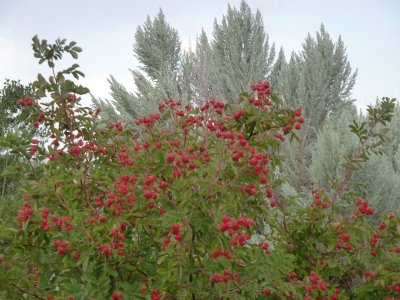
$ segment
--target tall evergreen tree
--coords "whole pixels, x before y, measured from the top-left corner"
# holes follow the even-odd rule
[[[344,43],[340,37],[334,43],[322,24],[314,39],[309,33],[304,43],[302,51],[297,54],[293,54],[288,65],[283,68],[278,77],[278,89],[289,106],[301,106],[303,110],[303,116],[306,121],[300,134],[301,142],[296,145],[287,145],[288,160],[286,167],[292,185],[298,189],[306,184],[311,180],[308,166],[311,164],[311,155],[308,155],[314,144],[318,133],[328,116],[347,108],[352,101],[351,92],[354,85],[357,72],[353,73],[346,54]]]
[[[140,64],[139,70],[132,71],[136,88],[135,92],[131,93],[112,76],[109,80],[111,95],[113,100],[110,102],[94,99],[94,103],[102,109],[104,117],[112,119],[121,119],[126,121],[130,121],[135,119],[142,115],[154,112],[157,108],[157,103],[170,98],[182,99],[184,102],[190,98],[190,87],[186,85],[186,78],[190,66],[187,59],[181,55],[181,44],[177,30],[172,27],[167,22],[161,9],[152,21],[149,16],[143,26],[139,26],[135,35],[134,53]]]
[[[266,80],[271,71],[275,54],[274,44],[270,47],[269,38],[265,33],[262,16],[259,10],[254,14],[246,3],[242,1],[238,10],[234,7],[228,6],[227,14],[223,16],[221,23],[214,21],[213,38],[211,44],[214,67],[212,79],[214,84],[213,89],[215,96],[222,98],[222,100],[233,101],[241,91],[247,91],[251,85],[261,80]]]
[[[287,64],[283,48],[281,47],[277,58],[273,66],[271,73],[269,77],[269,81],[272,87],[277,91],[279,90],[278,85],[279,87],[279,76],[282,71],[286,66]]]
[[[193,88],[193,96],[196,101],[199,102],[205,101],[215,96],[214,91],[215,82],[213,82],[213,77],[215,73],[215,69],[214,58],[212,53],[212,49],[208,38],[204,30],[203,30],[198,38],[194,52],[189,52],[189,57],[192,63],[191,85]]]

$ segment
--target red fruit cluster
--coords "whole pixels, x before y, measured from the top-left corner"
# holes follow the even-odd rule
[[[180,231],[181,229],[180,225],[179,223],[175,223],[173,224],[172,224],[171,228],[171,232],[174,236],[176,241],[180,241],[182,240],[182,236]]]
[[[51,227],[50,226],[48,223],[48,217],[50,213],[50,209],[48,208],[44,208],[42,212],[42,219],[41,226],[44,231],[46,231],[50,230]]]
[[[349,242],[350,238],[350,234],[345,233],[344,234],[342,230],[338,230],[337,232],[339,240],[336,245],[336,246],[338,249],[342,249],[342,248],[346,247],[347,250],[350,251],[354,248],[352,246]]]
[[[212,105],[214,109],[217,114],[222,114],[223,108],[224,110],[225,105],[223,102],[219,102],[214,99],[210,99],[212,100],[206,102],[205,104],[200,107],[200,111],[204,112],[205,111],[209,109],[211,105]]]
[[[400,285],[395,283],[393,283],[390,285],[389,286],[393,293],[399,294],[400,292]]]
[[[318,274],[312,271],[311,271],[309,276],[308,277],[308,283],[305,287],[305,290],[308,295],[308,293],[312,293],[316,290],[323,292],[325,292],[328,288],[328,286],[326,282],[324,282]]]
[[[271,290],[269,288],[265,288],[263,291],[264,294],[267,295],[271,295]]]
[[[321,190],[314,190],[313,193],[313,202],[311,206],[311,207],[318,206],[324,209],[328,207],[329,207],[329,202],[322,201],[321,199],[323,191]]]
[[[260,242],[259,244],[259,248],[260,247],[264,250],[265,254],[269,254],[270,253],[269,246],[268,242]]]
[[[370,239],[370,244],[372,248],[371,255],[373,256],[377,256],[378,252],[375,248],[375,246],[376,248],[379,240],[379,238],[383,233],[386,228],[387,228],[387,224],[383,222],[379,225],[379,226],[377,231],[373,234],[371,240]]]
[[[171,240],[169,236],[167,236],[164,240],[162,246],[163,250],[164,249],[170,244]]]
[[[293,112],[292,118],[287,125],[285,125],[282,129],[283,132],[288,132],[292,130],[293,128],[293,126],[296,130],[300,130],[301,129],[301,125],[304,121],[304,120],[301,116],[302,112],[302,108],[300,107],[298,107],[294,113]]]
[[[63,255],[67,253],[68,242],[64,242],[60,240],[55,240],[53,243],[53,244],[57,249],[57,251],[58,253]]]
[[[154,288],[152,291],[151,299],[154,300],[160,300],[160,291],[158,289]]]
[[[246,241],[250,239],[250,235],[243,231],[242,232],[238,232],[240,228],[247,229],[251,228],[253,224],[252,220],[244,218],[243,216],[239,216],[238,220],[232,219],[227,215],[223,215],[222,221],[219,227],[221,231],[226,232],[224,231],[228,231],[229,236],[231,237],[231,241],[230,242],[231,246],[235,246],[239,245],[242,246],[244,245]]]
[[[149,127],[153,126],[156,121],[160,118],[160,115],[158,114],[154,114],[147,117],[143,117],[136,121],[135,124],[138,126],[144,124],[144,125]]]
[[[36,139],[32,139],[31,144],[30,153],[32,156],[35,155],[38,149],[39,140]]]
[[[392,291],[392,293],[399,294],[400,294],[400,284],[392,283],[393,284],[389,285],[389,287]]]
[[[233,113],[233,116],[235,120],[239,120],[240,118],[244,116],[245,113],[244,110],[241,110]]]
[[[33,106],[33,100],[29,97],[27,96],[23,98],[18,101],[19,105],[23,106],[27,106],[29,107]]]
[[[111,248],[114,249],[118,249],[117,253],[119,256],[123,256],[124,254],[124,250],[121,249],[124,247],[125,243],[124,243],[126,236],[123,232],[127,227],[126,223],[122,222],[121,222],[119,227],[110,231],[110,236],[112,236]]]
[[[101,254],[104,254],[110,258],[111,256],[112,258],[113,253],[110,247],[106,245],[102,244],[98,247],[100,250]]]
[[[226,282],[224,283],[226,283],[230,281],[241,281],[240,277],[238,276],[236,272],[232,272],[231,270],[225,270],[223,274],[215,273],[211,275],[210,279],[212,283]]]
[[[123,295],[120,293],[116,293],[112,294],[112,299],[115,300],[122,300],[123,299]]]
[[[282,141],[282,142],[286,140],[285,139],[283,135],[279,133],[280,134],[276,134],[275,137],[276,137]]]
[[[373,273],[368,270],[365,270],[364,274],[367,279],[369,278],[372,279],[376,278],[377,274]]]
[[[29,204],[24,204],[21,209],[18,216],[17,215],[16,220],[20,222],[24,222],[28,220],[33,213],[33,210]]]
[[[71,218],[69,217],[61,217],[59,218],[53,215],[52,220],[54,224],[58,229],[59,230],[65,230],[68,232],[70,232],[72,229],[73,228],[71,224],[70,225]]]
[[[249,102],[255,105],[255,106],[259,106],[262,104],[268,105],[272,105],[271,101],[267,98],[271,93],[270,85],[269,82],[260,82],[257,84],[252,86],[252,91],[253,91],[257,93],[257,98],[255,99],[253,98],[249,98]]]
[[[231,260],[233,257],[230,251],[228,250],[222,250],[221,247],[218,247],[212,254],[211,252],[211,257],[214,259],[216,259],[220,257],[224,257],[229,260]]]
[[[370,215],[374,214],[374,209],[371,207],[369,205],[368,201],[367,201],[363,199],[359,198],[358,200],[357,198],[358,211],[362,214],[366,215]]]

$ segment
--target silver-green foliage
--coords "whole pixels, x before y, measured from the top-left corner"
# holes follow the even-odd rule
[[[400,149],[399,145],[400,137],[400,109],[397,105],[392,121],[389,126],[390,130],[387,134],[389,141],[384,147],[386,154],[382,155],[371,154],[370,159],[361,165],[361,169],[352,176],[351,183],[359,185],[362,196],[369,200],[377,211],[381,213],[400,209],[400,171],[397,166],[400,166]],[[358,140],[357,136],[349,131],[348,124],[351,124],[353,119],[363,120],[365,117],[357,113],[354,107],[345,111],[338,117],[332,117],[327,120],[318,136],[312,152],[312,163],[310,169],[312,178],[317,185],[327,189],[331,187],[332,179],[335,178],[339,181],[343,180],[344,170],[343,164],[345,163],[343,157],[351,152],[354,148]]]
[[[189,54],[192,62],[192,77],[193,98],[199,102],[213,98],[229,102],[235,101],[238,94],[244,91],[248,91],[251,85],[268,78],[271,72],[275,55],[274,45],[270,46],[268,36],[265,32],[261,13],[257,10],[255,14],[246,3],[242,1],[239,8],[228,6],[227,14],[223,16],[220,23],[215,19],[211,40],[209,39],[204,31],[200,35],[197,41],[194,51]]]
[[[286,145],[286,151],[288,159],[286,165],[286,170],[289,175],[291,185],[297,189],[306,184],[310,181],[309,167],[311,160],[310,152],[313,148],[317,136],[327,118],[334,115],[347,108],[352,101],[351,92],[354,85],[357,72],[353,72],[347,58],[345,46],[341,38],[334,42],[322,24],[320,30],[314,38],[309,34],[303,44],[303,49],[298,53],[292,53],[290,61],[282,67],[278,77],[276,90],[282,97],[289,107],[302,106],[305,122],[300,133],[301,143]]]
[[[268,78],[272,70],[275,53],[274,45],[270,46],[268,37],[265,32],[261,14],[258,10],[254,14],[246,3],[242,1],[239,8],[228,6],[228,10],[220,22],[214,21],[213,37],[210,41],[204,31],[199,36],[195,49],[182,53],[180,40],[177,31],[168,24],[161,10],[153,20],[149,16],[143,26],[139,26],[135,35],[134,53],[140,64],[139,70],[132,70],[136,89],[135,93],[130,93],[113,77],[109,80],[111,91],[112,101],[107,101],[97,99],[93,100],[96,105],[102,108],[102,116],[111,119],[121,119],[128,122],[142,115],[154,112],[158,108],[156,104],[169,98],[200,102],[214,98],[226,101],[234,101],[236,96],[243,91],[247,91],[252,84]]]
[[[105,101],[98,99],[94,99],[94,104],[102,109],[102,117],[109,119],[121,119],[126,122],[134,120],[143,115],[155,112],[159,102],[172,98],[186,100],[190,99],[190,87],[187,83],[187,73],[190,73],[190,66],[187,61],[186,56],[181,54],[181,43],[177,31],[168,24],[161,9],[153,20],[148,17],[144,25],[138,27],[135,35],[134,52],[137,59],[140,65],[139,70],[132,70],[136,91],[132,93],[130,92],[112,76],[109,80],[112,101]]]
[[[225,14],[219,24],[215,19],[213,33],[213,39],[211,43],[214,64],[214,89],[218,96],[225,100],[232,101],[238,93],[248,90],[251,85],[261,80],[266,80],[271,71],[275,54],[275,49],[274,45],[270,46],[268,35],[266,35],[261,14],[258,9],[255,14],[243,0],[240,5],[239,9],[229,6],[226,15]]]

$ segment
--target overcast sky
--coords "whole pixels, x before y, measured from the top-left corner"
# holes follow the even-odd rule
[[[0,82],[5,78],[19,79],[24,83],[32,82],[38,72],[48,72],[45,68],[39,66],[33,57],[31,49],[31,39],[35,34],[52,42],[58,37],[76,41],[84,50],[78,62],[86,76],[84,83],[96,97],[109,98],[107,79],[111,73],[130,90],[135,90],[130,70],[138,67],[133,53],[134,34],[138,26],[143,24],[148,14],[153,18],[161,7],[168,22],[178,30],[184,48],[195,44],[196,39],[202,28],[211,36],[214,19],[221,20],[222,15],[226,13],[228,4],[238,7],[241,0],[205,0],[201,1],[155,0],[140,1],[130,0],[85,0],[52,1],[48,0],[0,0]],[[358,77],[353,93],[357,106],[364,108],[368,104],[374,103],[377,97],[386,96],[400,98],[400,1],[396,0],[341,0],[331,1],[303,0],[248,0],[247,2],[254,12],[258,8],[263,16],[266,31],[278,50],[282,45],[288,57],[292,51],[299,51],[308,32],[314,35],[322,22],[334,41],[341,35],[347,48],[348,58],[353,69],[358,69]]]

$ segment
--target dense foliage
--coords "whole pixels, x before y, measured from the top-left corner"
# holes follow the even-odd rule
[[[352,188],[350,178],[358,165],[369,158],[371,151],[379,151],[381,145],[375,141],[386,137],[380,126],[389,122],[393,114],[394,100],[384,99],[378,106],[369,108],[368,122],[353,125],[351,129],[360,141],[346,161],[343,179],[333,191],[320,189],[313,183],[309,184],[307,197],[286,197],[278,191],[284,179],[280,174],[284,159],[279,151],[283,139],[294,138],[305,122],[301,107],[288,109],[273,95],[267,82],[260,82],[252,87],[252,92],[240,94],[241,103],[231,105],[212,99],[197,108],[172,99],[159,104],[159,112],[139,119],[133,124],[95,122],[100,111],[80,106],[79,96],[89,91],[70,79],[71,75],[77,79],[83,75],[76,64],[62,71],[55,70],[55,62],[68,53],[75,59],[81,50],[75,43],[57,40],[53,45],[34,37],[33,50],[40,63],[47,62],[53,73],[48,79],[39,74],[33,85],[34,92],[19,101],[20,105],[31,108],[33,126],[42,125],[51,132],[45,144],[34,138],[25,149],[17,142],[9,147],[27,159],[24,183],[21,187],[24,203],[16,217],[18,228],[1,223],[0,268],[1,297],[8,299],[164,299],[283,299],[368,299],[391,299],[400,293],[400,277],[399,214],[393,212],[385,216],[376,229],[367,223],[375,209]],[[345,211],[340,210],[342,202],[348,203]]]

